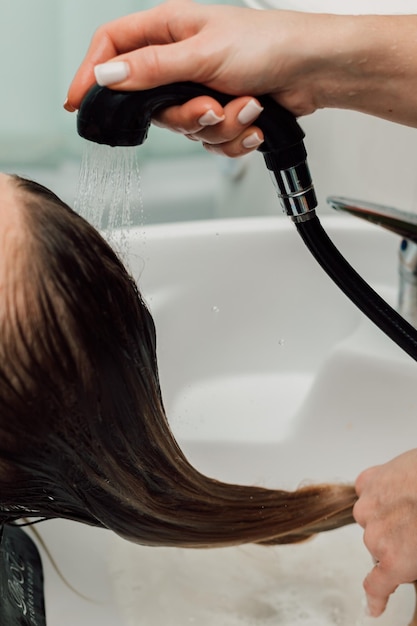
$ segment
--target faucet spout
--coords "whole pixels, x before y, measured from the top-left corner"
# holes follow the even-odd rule
[[[410,241],[417,242],[417,214],[415,214],[392,207],[365,201],[352,199],[340,196],[329,196],[327,199],[328,204],[336,210],[347,212],[371,223],[373,223],[393,232]]]
[[[399,268],[399,283],[398,306],[398,310],[404,318],[417,328],[417,243],[407,239],[403,239],[400,246],[399,257],[400,261]]]
[[[350,199],[344,197],[330,196],[327,200],[332,208],[349,213],[355,216],[382,227],[402,237],[399,249],[399,273],[398,312],[411,324],[417,328],[417,214],[378,204]]]

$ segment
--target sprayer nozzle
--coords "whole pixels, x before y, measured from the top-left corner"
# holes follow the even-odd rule
[[[151,115],[146,109],[147,100],[135,98],[137,102],[133,102],[132,93],[113,91],[95,86],[88,93],[84,99],[77,116],[77,131],[80,136],[92,142],[112,146],[134,146],[141,145],[146,139],[151,119]]]

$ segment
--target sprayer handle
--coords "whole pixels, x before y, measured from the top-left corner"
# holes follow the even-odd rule
[[[222,93],[202,85],[190,82],[179,82],[146,90],[129,92],[113,90],[96,85],[87,94],[81,104],[77,119],[77,128],[79,135],[93,142],[117,146],[126,146],[141,145],[146,139],[152,117],[157,110],[173,105],[180,105],[193,98],[203,95],[211,96],[224,106],[236,96]],[[293,115],[269,96],[265,95],[258,98],[263,108],[255,124],[264,132],[264,141],[258,149],[262,153],[274,153],[274,157],[278,157],[280,168],[285,169],[294,165],[294,161],[301,161],[306,157],[303,143],[304,133]]]

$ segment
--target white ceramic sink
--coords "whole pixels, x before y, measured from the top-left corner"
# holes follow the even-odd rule
[[[385,461],[417,444],[416,393],[417,365],[359,313],[316,264],[289,221],[276,217],[153,226],[133,231],[132,271],[156,320],[162,392],[172,429],[191,462],[202,471],[221,480],[293,489],[304,481],[352,481],[366,466]],[[361,579],[371,564],[356,527],[335,531],[305,545],[271,549],[241,549],[201,552],[133,547],[107,532],[59,521],[47,523],[40,529],[61,569],[75,586],[97,602],[89,603],[74,595],[59,580],[45,559],[49,626],[115,626],[239,625],[356,626],[369,623],[362,615]],[[386,298],[396,303],[398,237],[349,217],[337,216],[321,220],[332,239],[359,272]],[[411,589],[400,590],[391,604],[389,614],[374,624],[405,625],[413,607]],[[324,594],[317,605],[317,584]]]
[[[168,416],[176,436],[189,451],[219,444],[221,448],[270,445],[274,453],[272,480],[276,484],[276,452],[279,448],[285,482],[295,484],[304,479],[351,479],[367,464],[381,461],[407,447],[413,432],[416,364],[358,311],[315,263],[289,220],[263,218],[220,222],[153,227],[137,234],[138,243],[132,268],[156,320],[161,381]],[[351,218],[335,217],[321,220],[326,230],[351,263],[384,297],[396,304],[398,237]],[[245,481],[240,465],[235,472],[227,461],[223,478]],[[253,468],[249,464],[247,480],[254,480]],[[372,446],[367,438],[373,433]]]

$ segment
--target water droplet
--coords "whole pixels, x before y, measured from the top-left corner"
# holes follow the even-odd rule
[[[220,310],[218,306],[213,306],[212,308],[212,312],[216,314],[220,312]]]

